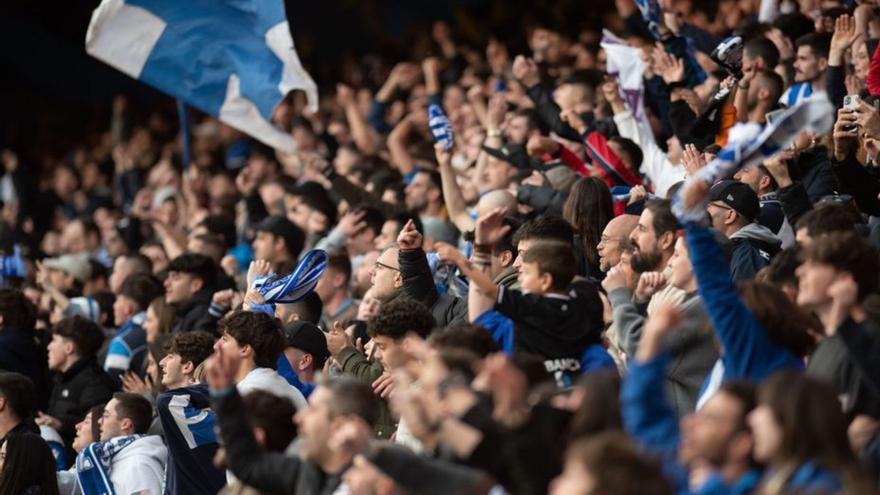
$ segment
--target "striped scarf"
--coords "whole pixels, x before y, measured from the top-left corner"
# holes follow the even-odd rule
[[[328,256],[326,251],[316,249],[308,252],[298,264],[292,273],[284,277],[276,279],[277,274],[256,277],[252,284],[252,288],[260,293],[264,299],[264,304],[251,305],[251,311],[261,311],[274,316],[276,304],[289,304],[294,303],[306,297],[316,286],[328,263]]]
[[[114,438],[108,441],[92,443],[79,454],[76,460],[76,466],[77,478],[83,495],[115,495],[115,491],[110,478],[110,465],[114,456],[129,445],[142,437],[142,435],[128,435]]]
[[[686,190],[696,183],[703,182],[711,185],[718,181],[731,176],[738,170],[749,165],[760,163],[787,147],[804,131],[822,135],[830,130],[835,118],[834,108],[827,98],[809,99],[784,113],[777,122],[766,126],[757,133],[745,133],[741,136],[735,136],[735,132],[731,132],[729,144],[721,151],[715,159],[688,180],[673,200],[673,212],[681,223],[703,224],[706,220],[706,207],[708,199],[688,209],[684,205],[682,199]]]

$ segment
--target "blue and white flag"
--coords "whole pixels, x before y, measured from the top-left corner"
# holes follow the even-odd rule
[[[305,91],[311,111],[318,110],[317,86],[302,66],[295,49],[282,0],[103,0],[93,13],[86,37],[86,51],[92,56],[145,83],[174,96],[273,147],[290,153],[297,149],[292,135],[275,127],[270,120],[273,110],[291,90],[298,89]]]
[[[796,107],[785,111],[775,123],[769,124],[762,129],[756,125],[753,131],[746,126],[745,132],[733,132],[738,126],[731,130],[729,142],[714,160],[690,177],[673,200],[672,210],[681,223],[703,223],[706,219],[706,201],[686,209],[682,199],[686,191],[696,183],[702,182],[711,185],[734,174],[738,170],[747,166],[760,163],[786,148],[803,132],[821,135],[829,131],[833,125],[835,117],[834,106],[825,98],[818,98],[805,101]]]

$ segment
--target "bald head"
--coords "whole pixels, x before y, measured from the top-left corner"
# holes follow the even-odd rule
[[[621,255],[628,239],[630,234],[638,224],[639,216],[626,214],[615,217],[608,223],[603,231],[601,240],[597,248],[600,259],[600,269],[604,272],[606,272],[619,263]]]
[[[515,211],[517,204],[516,198],[509,192],[505,190],[493,190],[483,195],[479,200],[477,206],[477,210],[478,218],[487,214],[497,208],[505,208],[509,211]]]

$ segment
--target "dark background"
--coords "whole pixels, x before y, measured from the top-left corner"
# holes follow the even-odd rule
[[[0,91],[3,96],[0,112],[0,149],[10,147],[21,153],[50,151],[58,157],[109,125],[110,106],[114,95],[125,93],[135,106],[174,112],[174,101],[86,55],[84,41],[92,10],[99,4],[99,0],[41,1],[15,0],[0,8]],[[556,0],[545,6],[526,0],[495,1],[491,0],[286,0],[285,5],[299,54],[306,68],[325,93],[339,80],[344,64],[362,63],[365,54],[375,54],[390,62],[404,60],[416,38],[430,32],[431,21],[441,18],[453,24],[461,41],[480,48],[491,35],[508,41],[512,54],[524,52],[526,27],[537,21],[556,25],[573,34],[583,27],[597,28],[601,20],[600,12],[609,10],[613,0],[584,1]]]

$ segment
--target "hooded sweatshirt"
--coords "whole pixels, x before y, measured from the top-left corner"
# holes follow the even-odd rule
[[[110,478],[117,495],[123,495],[147,493],[151,495],[158,495],[162,493],[166,460],[168,455],[167,450],[161,438],[156,435],[148,435],[137,440],[121,450],[113,457],[110,467]]]
[[[733,252],[730,266],[733,282],[754,279],[760,269],[768,265],[772,256],[780,250],[781,242],[767,227],[753,222],[745,226],[730,236],[733,246]]]
[[[252,391],[257,390],[261,390],[276,396],[290,400],[295,406],[297,411],[303,410],[307,405],[307,401],[301,392],[291,385],[273,369],[267,368],[259,367],[252,370],[242,381],[237,384],[238,391],[243,396]]]

